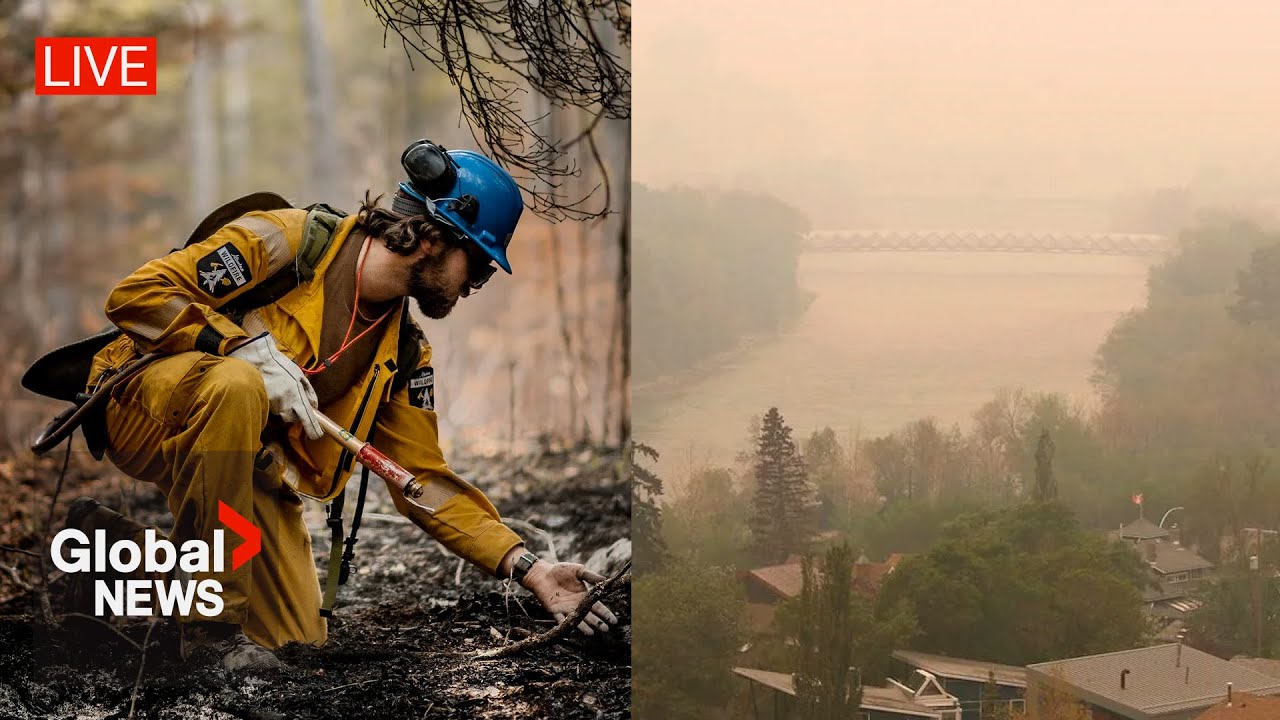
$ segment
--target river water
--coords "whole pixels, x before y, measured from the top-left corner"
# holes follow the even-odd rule
[[[1096,401],[1089,381],[1096,349],[1120,315],[1145,304],[1146,258],[1051,255],[887,253],[818,253],[800,257],[798,284],[815,297],[802,316],[776,336],[748,340],[742,347],[675,375],[633,385],[633,436],[663,453],[658,468],[670,491],[680,487],[691,466],[731,464],[736,453],[749,447],[749,420],[776,404],[798,439],[829,425],[846,440],[883,434],[926,415],[968,429],[972,413],[1004,386],[1062,393],[1088,406]]]

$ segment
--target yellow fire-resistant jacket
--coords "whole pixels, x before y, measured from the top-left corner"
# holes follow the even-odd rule
[[[248,213],[201,242],[153,260],[122,281],[109,296],[105,313],[125,333],[96,355],[90,380],[109,368],[119,368],[143,352],[176,353],[197,350],[222,354],[229,341],[267,330],[273,335],[281,351],[301,366],[313,366],[319,353],[325,274],[354,225],[354,215],[342,220],[311,281],[303,283],[274,303],[247,314],[242,327],[217,310],[283,268],[293,265],[301,246],[306,210],[287,209]],[[430,346],[422,341],[419,365],[412,377],[423,381],[392,389],[402,316],[409,311],[404,303],[383,322],[383,336],[370,366],[359,383],[320,410],[361,439],[376,427],[375,445],[427,486],[427,495],[441,500],[434,516],[412,511],[405,500],[394,493],[397,507],[453,552],[493,573],[506,553],[521,539],[500,521],[499,514],[482,492],[459,478],[448,468],[439,445],[437,419],[430,384]],[[341,493],[349,477],[353,461],[332,438],[308,439],[295,424],[288,426],[288,446],[300,475],[295,490],[324,502]]]

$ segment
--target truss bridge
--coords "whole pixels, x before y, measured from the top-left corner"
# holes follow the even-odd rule
[[[936,252],[1033,253],[1131,256],[1149,257],[1167,254],[1175,249],[1175,242],[1169,237],[1153,234],[1006,231],[958,231],[948,230],[926,231],[886,230],[819,230],[806,234],[806,249],[811,252]]]

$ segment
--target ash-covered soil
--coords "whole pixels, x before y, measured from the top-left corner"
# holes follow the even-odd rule
[[[381,481],[372,477],[351,580],[342,588],[324,648],[289,646],[279,652],[291,669],[269,677],[230,676],[210,654],[181,661],[176,623],[162,619],[152,628],[145,619],[113,620],[114,629],[94,619],[66,616],[52,628],[35,623],[35,594],[14,583],[36,584],[37,560],[12,549],[37,550],[38,538],[31,530],[42,521],[58,465],[45,460],[31,467],[0,460],[0,484],[14,490],[0,532],[0,589],[0,718],[128,718],[143,655],[138,648],[151,630],[136,694],[135,718],[173,719],[276,718],[621,718],[630,716],[630,597],[625,586],[604,600],[621,619],[614,631],[594,637],[572,635],[555,644],[511,659],[475,660],[473,654],[550,628],[555,624],[528,593],[512,584],[510,588],[444,551],[430,537],[395,513]],[[558,559],[583,562],[608,575],[629,558],[629,494],[617,450],[583,449],[514,458],[458,458],[454,468],[488,494],[505,518],[527,522],[547,536],[517,522],[515,526],[531,548],[546,558],[549,535]],[[83,493],[163,528],[169,524],[161,496],[149,485],[119,478],[107,464],[75,462],[53,523],[59,529],[66,503]],[[329,540],[321,506],[313,505],[307,511],[321,580],[326,572]],[[56,578],[49,587],[54,613],[62,613],[66,578]],[[359,479],[349,484],[345,514],[349,523]]]

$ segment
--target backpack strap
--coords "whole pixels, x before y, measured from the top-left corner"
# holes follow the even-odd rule
[[[300,282],[308,282],[313,279],[315,269],[324,255],[338,226],[347,214],[326,204],[320,203],[306,207],[308,213],[304,226],[302,243],[296,260],[297,276]]]
[[[345,214],[324,204],[316,204],[305,208],[308,212],[304,225],[301,245],[291,268],[285,267],[222,308],[223,313],[235,316],[275,302],[303,283],[311,281],[314,277],[316,268],[330,246],[334,235]]]
[[[326,524],[330,533],[330,552],[327,572],[324,587],[322,603],[319,612],[322,617],[330,617],[336,599],[337,591],[341,576],[342,554],[343,543],[342,512],[345,501],[345,488],[328,505]]]
[[[330,531],[331,543],[328,568],[320,613],[323,617],[330,617],[336,600],[338,587],[347,583],[354,558],[354,550],[363,512],[370,471],[367,467],[362,467],[360,484],[349,533],[345,542],[342,538],[342,513],[345,502],[345,491],[332,500],[328,509],[327,525]],[[395,374],[392,381],[392,392],[407,384],[421,357],[421,342],[425,339],[420,329],[410,316],[407,299],[401,319]],[[376,423],[366,439],[372,443],[376,430]]]

